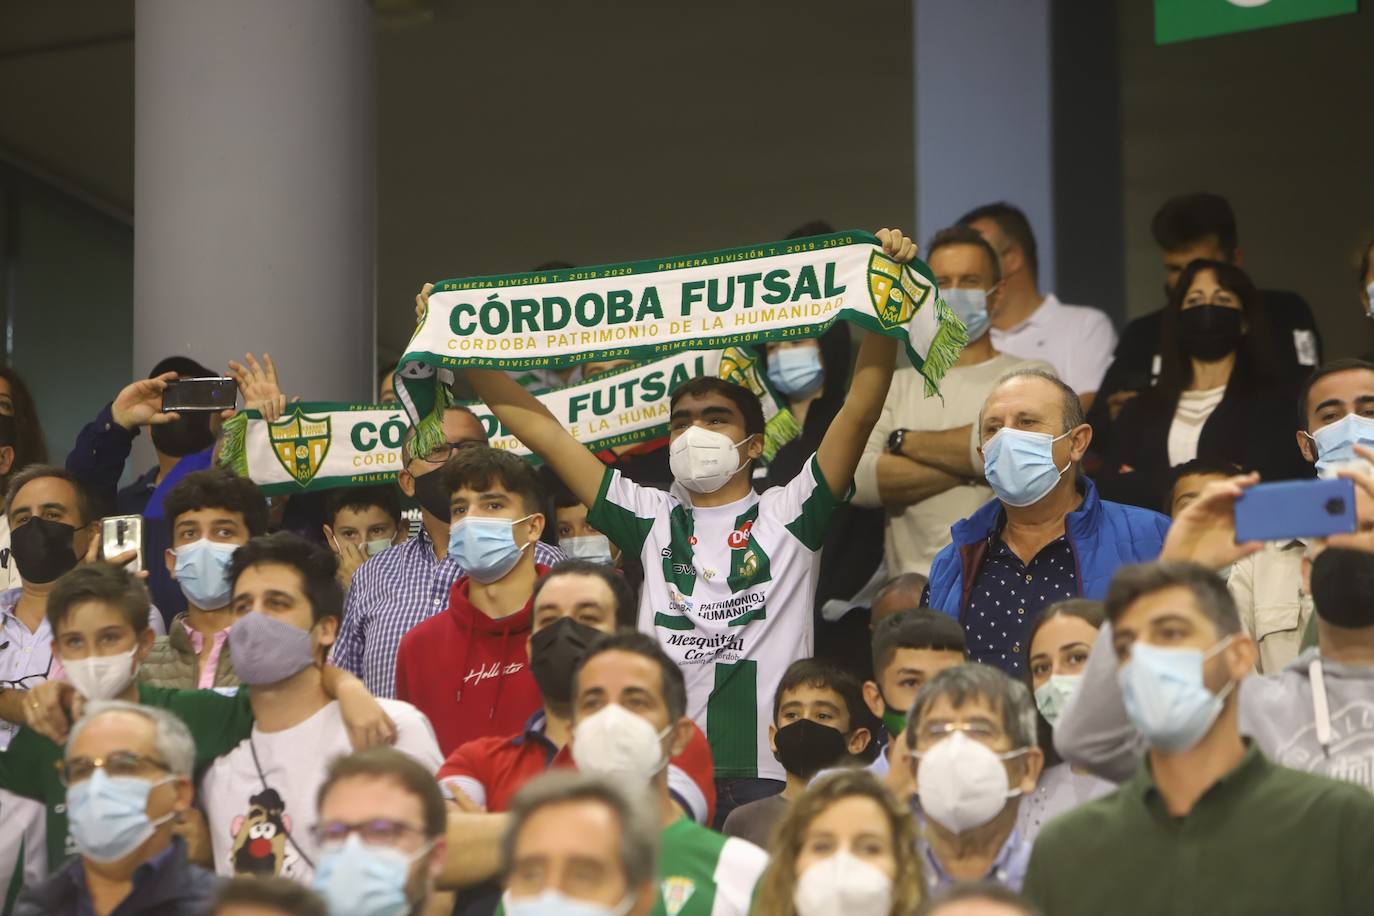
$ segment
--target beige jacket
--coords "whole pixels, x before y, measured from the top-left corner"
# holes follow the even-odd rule
[[[1302,585],[1302,562],[1306,548],[1302,540],[1295,539],[1287,542],[1270,542],[1262,551],[1235,563],[1227,581],[1245,630],[1259,645],[1258,671],[1262,674],[1277,674],[1299,654],[1302,636],[1313,611],[1313,601]]]

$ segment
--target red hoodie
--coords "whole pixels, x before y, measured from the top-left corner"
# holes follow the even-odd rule
[[[529,600],[520,611],[500,619],[491,619],[469,601],[470,578],[465,576],[453,584],[447,609],[412,628],[400,642],[396,668],[396,698],[414,704],[432,722],[440,749],[447,756],[463,743],[486,736],[503,736],[520,731],[528,718],[543,705],[540,691],[527,665],[526,641],[531,632],[532,614]],[[538,576],[546,575],[549,567],[537,566]]]

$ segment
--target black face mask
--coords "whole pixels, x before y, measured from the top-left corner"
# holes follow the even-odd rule
[[[164,455],[180,458],[203,451],[214,443],[214,435],[210,428],[210,412],[199,411],[195,412],[186,411],[179,415],[179,419],[169,423],[151,426],[151,435],[154,447]]]
[[[1311,589],[1315,610],[1319,617],[1328,623],[1343,628],[1364,628],[1374,626],[1374,554],[1355,549],[1328,547],[1313,562],[1311,572]]]
[[[545,700],[560,705],[570,704],[572,697],[572,683],[574,669],[592,643],[602,635],[601,631],[581,623],[570,617],[565,617],[539,630],[531,639],[531,672]]]
[[[1218,360],[1236,350],[1244,335],[1242,310],[1214,305],[1202,305],[1182,310],[1179,315],[1179,325],[1180,341],[1185,353],[1191,357],[1207,362]]]
[[[45,584],[53,581],[76,566],[77,560],[74,548],[74,537],[76,530],[73,526],[46,519],[32,517],[11,532],[11,552],[19,573],[24,581],[36,584]]]
[[[809,779],[821,770],[839,763],[848,750],[845,735],[837,729],[806,719],[799,719],[779,729],[774,738],[777,749],[775,756],[787,772],[803,779]]]
[[[413,477],[415,488],[414,497],[421,507],[430,514],[443,521],[450,521],[450,499],[451,495],[443,483],[442,466],[421,476]]]

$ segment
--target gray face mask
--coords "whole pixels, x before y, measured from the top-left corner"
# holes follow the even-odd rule
[[[298,673],[315,662],[315,657],[310,632],[270,617],[260,612],[250,612],[236,620],[230,628],[228,640],[235,672],[243,683],[250,685],[266,685],[280,682]]]

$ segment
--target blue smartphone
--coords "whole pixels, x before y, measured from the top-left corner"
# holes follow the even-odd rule
[[[1356,531],[1355,483],[1347,479],[1287,481],[1256,485],[1246,490],[1235,502],[1234,515],[1237,543],[1286,540],[1303,537],[1320,537]]]

